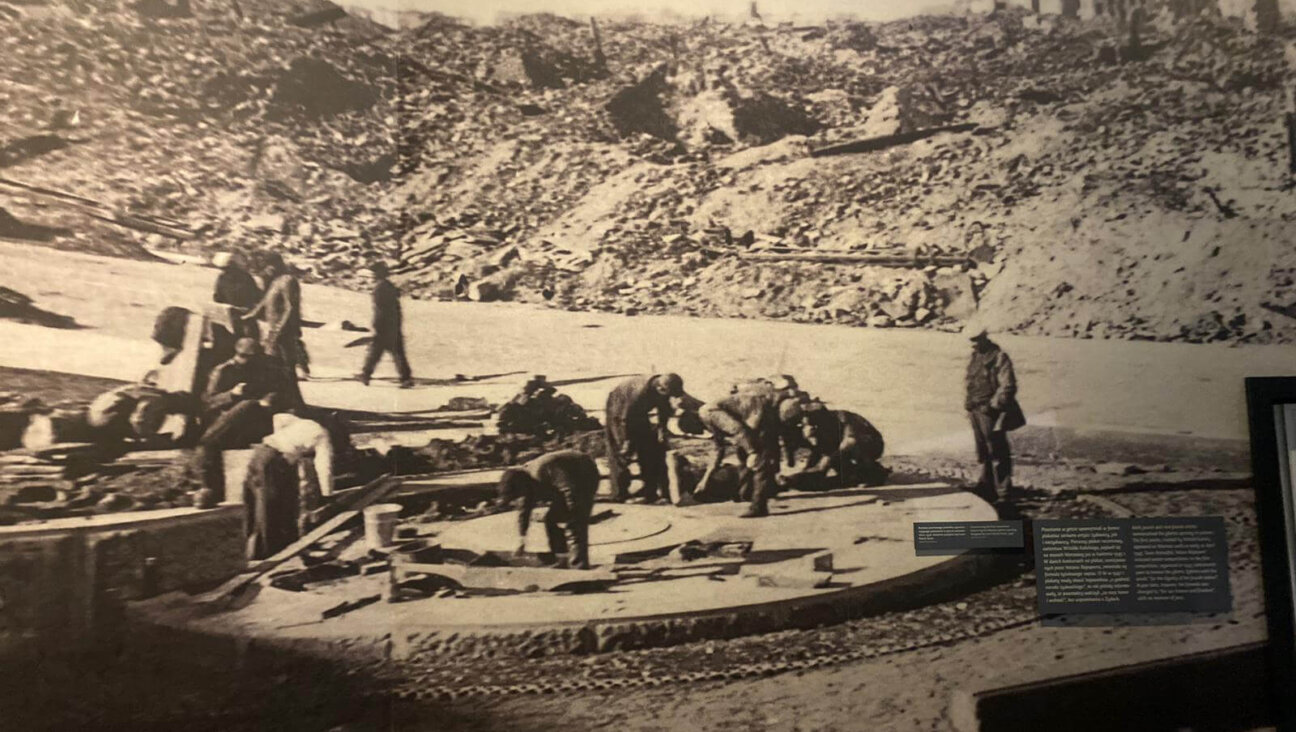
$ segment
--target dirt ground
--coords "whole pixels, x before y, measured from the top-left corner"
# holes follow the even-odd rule
[[[1233,613],[1191,619],[1158,617],[1139,624],[1045,626],[1032,616],[1035,605],[1034,573],[1025,565],[977,588],[921,606],[818,628],[602,655],[483,659],[435,658],[344,667],[318,662],[272,669],[238,667],[192,648],[154,644],[145,649],[146,663],[129,653],[79,665],[64,677],[42,669],[47,681],[36,694],[10,675],[0,679],[0,699],[29,698],[27,713],[66,723],[61,729],[174,729],[181,719],[186,729],[281,729],[365,731],[539,730],[952,730],[948,707],[953,694],[1181,655],[1260,640],[1265,636],[1251,487],[1226,475],[1212,481],[1208,472],[1186,471],[1095,480],[1070,465],[1032,466],[1025,473],[1032,477],[1018,505],[1028,518],[1113,516],[1113,507],[1140,515],[1222,515],[1229,535]],[[815,658],[845,650],[898,645],[913,649],[884,651],[867,660],[761,677],[701,682],[673,681],[678,673],[733,670],[745,663]],[[411,698],[476,684],[535,683],[563,679],[583,681],[626,679],[629,687],[611,691],[573,691],[552,695],[489,694],[456,701],[416,701]],[[1017,614],[1028,619],[1003,631],[978,631],[985,623]],[[49,690],[79,688],[74,698],[50,695]],[[641,682],[650,676],[667,682],[654,689]],[[923,459],[896,459],[907,470]]]

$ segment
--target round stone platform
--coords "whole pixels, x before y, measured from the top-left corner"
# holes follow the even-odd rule
[[[994,508],[969,493],[940,483],[786,494],[772,501],[770,518],[738,519],[745,505],[730,503],[687,507],[596,504],[591,532],[593,561],[598,569],[613,569],[620,579],[609,591],[584,594],[538,592],[437,597],[392,603],[378,602],[324,621],[320,613],[344,602],[381,594],[387,575],[363,576],[292,592],[265,586],[252,603],[239,610],[204,616],[178,595],[160,599],[136,609],[153,621],[207,634],[239,636],[314,652],[401,658],[417,654],[594,652],[674,643],[822,624],[905,605],[976,580],[986,555],[916,556],[912,542],[914,521],[997,519]],[[435,541],[447,548],[511,551],[516,545],[516,516],[506,513],[468,521],[440,523]],[[694,540],[701,542],[752,542],[745,557],[709,556],[689,561],[669,552],[672,547]],[[526,547],[533,552],[547,549],[539,514]],[[831,577],[822,574],[824,554],[831,554]],[[617,555],[638,560],[610,565]]]

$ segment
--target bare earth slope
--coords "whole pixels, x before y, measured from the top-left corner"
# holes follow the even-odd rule
[[[1296,321],[1279,312],[1296,303],[1281,98],[1282,39],[1258,37],[1215,18],[1153,18],[1142,30],[1143,50],[1122,63],[1101,60],[1121,38],[1112,27],[1009,13],[816,27],[602,23],[599,50],[590,24],[548,16],[527,16],[497,27],[468,26],[440,16],[400,33],[354,18],[312,26],[313,5],[277,0],[243,4],[195,2],[193,17],[151,17],[116,0],[0,6],[0,177],[94,198],[110,210],[170,219],[196,233],[186,241],[109,224],[49,196],[0,184],[0,237],[45,240],[54,246],[139,257],[151,248],[281,250],[317,280],[352,285],[355,267],[378,256],[395,262],[405,291],[419,297],[473,297],[543,301],[574,309],[683,313],[902,327],[955,327],[978,307],[994,327],[1030,334],[1188,341],[1291,342]],[[847,264],[759,262],[745,257],[778,246],[798,251],[920,252],[970,257],[967,265],[890,268]],[[864,153],[810,157],[812,149],[953,125],[954,130]]]

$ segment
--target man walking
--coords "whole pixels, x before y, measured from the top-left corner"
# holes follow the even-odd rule
[[[388,279],[389,271],[386,263],[376,262],[369,267],[375,280],[373,295],[373,315],[372,324],[374,335],[369,345],[361,372],[357,377],[365,386],[369,384],[374,369],[384,353],[390,353],[399,374],[401,388],[412,388],[414,384],[406,354],[402,328],[402,313],[400,301],[400,290]]]
[[[543,455],[520,468],[506,470],[498,486],[499,499],[505,503],[517,502],[519,542],[517,554],[524,553],[531,514],[536,505],[542,502],[549,503],[544,522],[549,549],[560,562],[570,547],[569,566],[581,569],[589,569],[589,549],[588,528],[600,476],[596,463],[585,454],[575,451],[558,451]]]
[[[973,351],[967,368],[965,407],[969,415],[976,446],[977,458],[982,467],[982,474],[973,492],[989,501],[995,502],[1006,498],[1011,485],[1012,461],[1007,433],[1026,424],[1024,415],[1016,399],[1017,384],[1011,359],[998,345],[991,341],[985,328],[975,327],[969,329]]]

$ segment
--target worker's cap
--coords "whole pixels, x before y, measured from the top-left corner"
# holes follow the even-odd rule
[[[804,413],[801,404],[795,400],[789,399],[780,402],[778,409],[780,421],[785,424],[794,424],[802,419]]]
[[[228,252],[218,252],[212,256],[212,264],[216,267],[222,269],[229,267],[233,260],[233,255]]]
[[[286,265],[282,256],[276,252],[270,252],[265,255],[263,261],[265,267],[269,269],[273,269],[277,271],[281,271],[286,269]]]
[[[533,479],[526,471],[518,468],[512,468],[504,471],[497,486],[497,495],[502,502],[510,502],[523,495],[527,486]]]
[[[235,344],[234,350],[237,355],[256,355],[260,353],[260,345],[255,339],[247,337],[239,339]]]
[[[963,327],[962,332],[969,340],[975,341],[983,339],[988,337],[989,333],[988,329],[982,319],[975,316],[966,322]]]
[[[664,390],[664,393],[671,396],[679,396],[683,395],[683,387],[684,383],[682,377],[675,373],[665,373],[657,377],[657,381],[659,390]]]
[[[778,375],[773,377],[769,380],[775,390],[782,391],[788,391],[799,389],[796,379],[791,375]]]
[[[389,267],[385,262],[377,261],[368,265],[368,269],[376,275],[385,276],[389,274]]]

